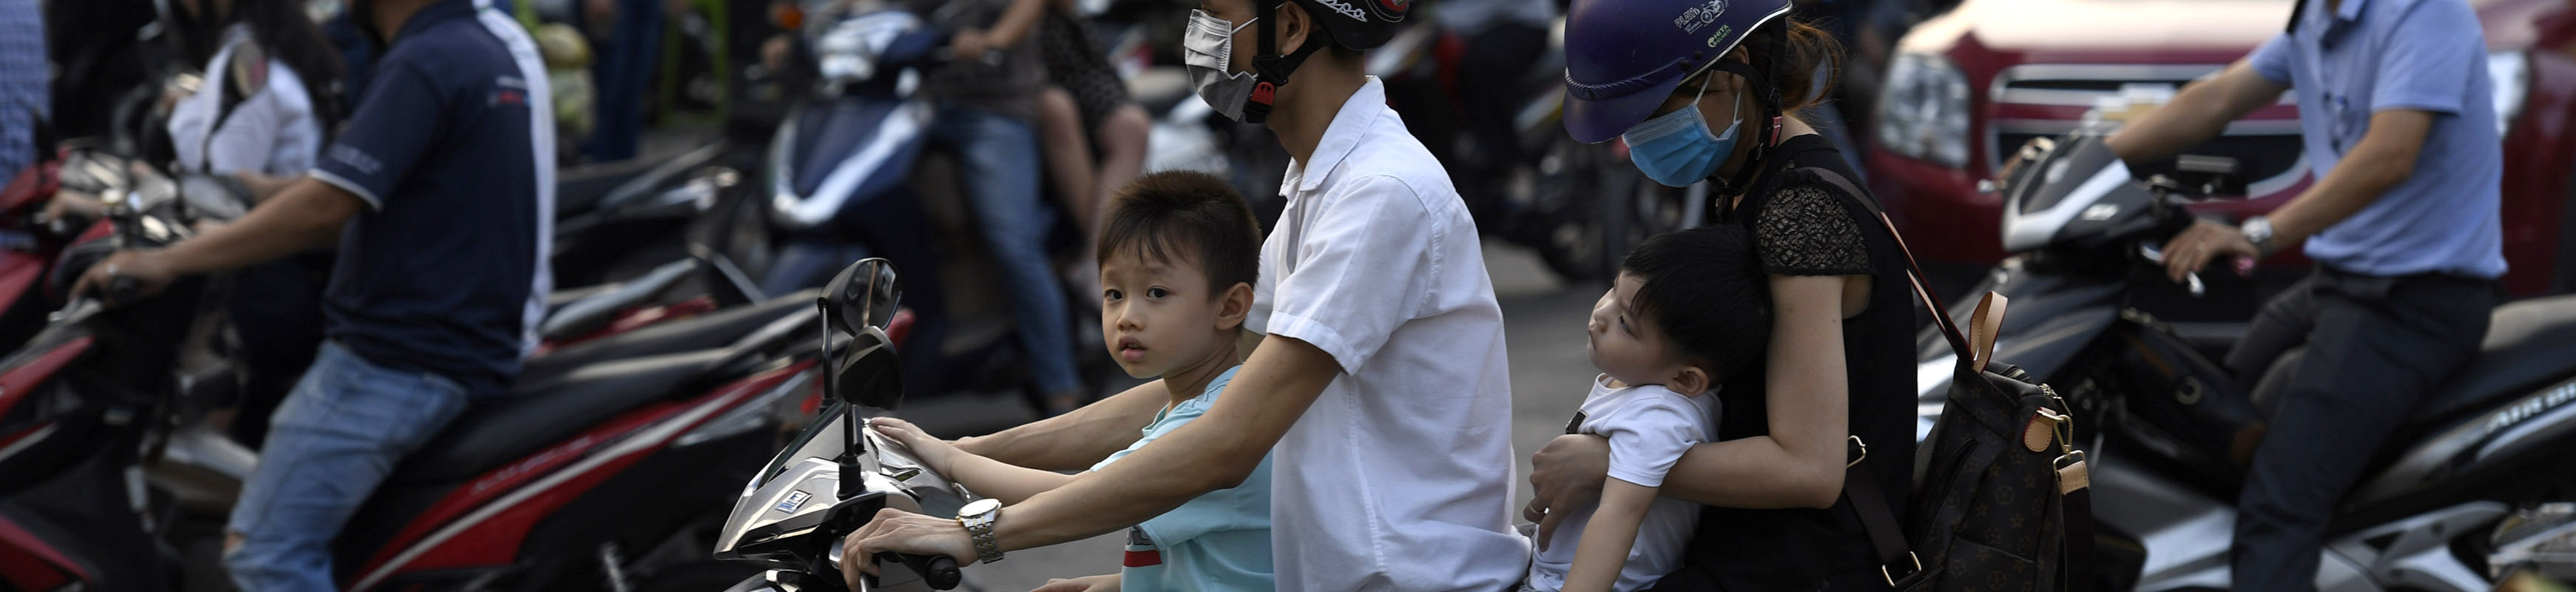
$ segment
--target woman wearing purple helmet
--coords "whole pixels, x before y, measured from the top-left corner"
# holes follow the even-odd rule
[[[1911,476],[1913,437],[1913,302],[1901,249],[1879,220],[1877,203],[1858,184],[1846,160],[1797,114],[1825,99],[1841,50],[1825,33],[1790,16],[1789,0],[1576,0],[1568,12],[1565,123],[1574,138],[1592,143],[1621,139],[1641,172],[1667,186],[1712,182],[1714,224],[1739,224],[1753,230],[1756,253],[1769,279],[1775,321],[1763,370],[1749,389],[1732,383],[1718,395],[1726,412],[1717,431],[1729,440],[1695,446],[1671,468],[1659,494],[1706,505],[1684,566],[1655,585],[1659,590],[1752,590],[1883,589],[1889,585],[1844,494],[1848,489],[1875,492],[1883,499],[1902,500]],[[1608,445],[1598,436],[1562,436],[1535,455],[1528,517],[1550,531],[1560,516],[1599,500],[1605,482]],[[1866,442],[1867,454],[1846,481],[1846,465],[1858,456],[1848,437]],[[1892,568],[1901,577],[1912,565]]]

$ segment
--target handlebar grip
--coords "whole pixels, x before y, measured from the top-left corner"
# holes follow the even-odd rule
[[[127,303],[139,299],[142,291],[140,282],[128,276],[116,275],[111,276],[101,295],[105,301],[112,303]]]
[[[962,578],[958,564],[954,559],[946,555],[928,556],[893,553],[877,553],[878,560],[900,563],[921,576],[929,587],[936,590],[949,590],[958,586]]]

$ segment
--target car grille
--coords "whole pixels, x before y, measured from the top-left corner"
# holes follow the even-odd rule
[[[2080,113],[2109,100],[2118,100],[2128,93],[2166,91],[2219,70],[2221,65],[2103,65],[2033,64],[2009,67],[1998,74],[1989,95],[1994,103],[1986,130],[1989,167],[2002,164],[2001,156],[2036,138],[2058,136],[2074,130],[2080,123]],[[2230,157],[2239,162],[2251,195],[2259,197],[2282,191],[2303,179],[2308,171],[2297,119],[2249,119],[2232,123],[2223,135],[2188,150],[2187,154]],[[2285,92],[2283,105],[2292,102]]]

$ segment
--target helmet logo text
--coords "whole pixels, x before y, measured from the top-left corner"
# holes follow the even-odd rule
[[[1710,0],[1704,4],[1688,9],[1674,20],[1674,24],[1687,34],[1694,33],[1716,20],[1727,8],[1726,0]]]
[[[1721,25],[1715,30],[1711,36],[1707,38],[1706,45],[1712,48],[1718,47],[1721,42],[1731,33],[1732,29],[1731,25]]]
[[[1314,0],[1317,2],[1343,15],[1356,20],[1367,21],[1366,16],[1364,12],[1351,4],[1335,0]]]

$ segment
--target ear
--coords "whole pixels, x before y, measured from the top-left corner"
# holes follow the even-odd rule
[[[1222,300],[1216,322],[1216,330],[1231,330],[1241,327],[1247,318],[1254,299],[1253,288],[1246,283],[1236,282],[1219,296]]]
[[[1278,35],[1276,42],[1280,55],[1288,55],[1304,47],[1317,23],[1301,4],[1294,2],[1283,2],[1274,13]],[[1279,0],[1251,0],[1255,2],[1270,2]]]
[[[1695,395],[1707,392],[1714,384],[1713,376],[1705,369],[1695,364],[1686,364],[1681,366],[1677,374],[1667,379],[1666,383],[1669,389],[1685,395]]]

